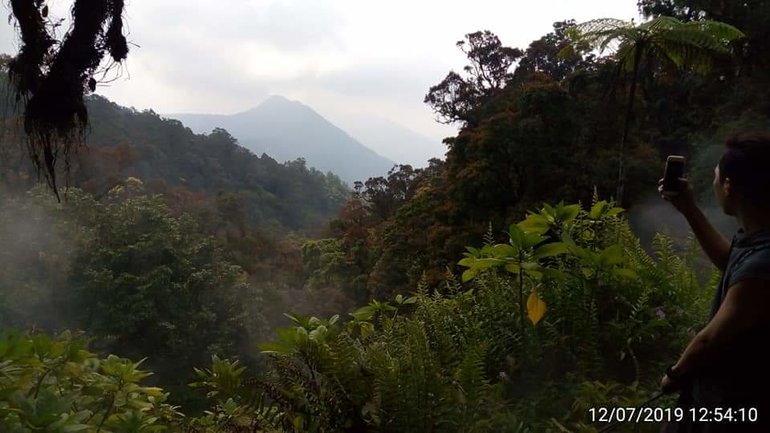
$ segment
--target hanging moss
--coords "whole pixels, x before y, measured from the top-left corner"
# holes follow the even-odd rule
[[[43,173],[55,195],[59,198],[56,176],[57,161],[63,160],[65,174],[69,171],[70,153],[83,142],[83,136],[88,119],[84,98],[86,93],[95,89],[96,81],[93,76],[107,52],[116,64],[125,59],[128,53],[128,46],[123,31],[122,14],[124,6],[124,0],[76,0],[72,8],[72,26],[60,42],[51,37],[52,22],[47,19],[48,8],[44,0],[11,0],[12,13],[16,19],[21,37],[21,47],[18,54],[8,65],[8,74],[17,100],[24,103],[24,128],[28,138],[28,148],[29,154],[39,174]]]

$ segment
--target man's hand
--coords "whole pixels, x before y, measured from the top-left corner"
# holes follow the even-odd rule
[[[667,374],[664,374],[661,380],[661,389],[664,393],[669,394],[680,390],[681,385],[671,380]]]
[[[663,185],[664,179],[660,179],[658,182],[658,190],[664,200],[671,202],[673,206],[683,214],[691,210],[697,206],[693,189],[687,178],[681,177],[683,178],[679,178],[680,185],[678,194],[674,195],[666,195],[663,191]]]

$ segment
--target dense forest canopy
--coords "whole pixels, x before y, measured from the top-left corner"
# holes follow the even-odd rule
[[[338,177],[309,168],[302,159],[285,163],[247,151],[223,128],[198,136],[179,122],[118,105],[81,88],[89,122],[84,148],[72,156],[68,191],[60,203],[38,184],[27,154],[24,120],[29,106],[2,93],[0,137],[0,305],[0,336],[0,431],[178,432],[536,432],[595,431],[604,426],[589,419],[589,409],[613,402],[635,407],[657,390],[660,376],[705,318],[710,292],[721,274],[699,252],[691,236],[636,233],[626,217],[654,193],[667,154],[685,154],[692,182],[706,204],[724,135],[737,129],[767,129],[770,66],[761,49],[767,45],[770,5],[762,1],[641,0],[638,6],[648,19],[645,23],[557,21],[552,31],[524,47],[507,47],[487,29],[468,33],[456,45],[468,61],[425,92],[424,100],[442,121],[459,125],[458,135],[445,139],[446,156],[420,168],[398,164],[384,176],[361,180],[349,191]],[[728,33],[708,55],[709,69],[684,60],[660,57],[661,49],[637,50],[640,38],[624,40],[614,52],[600,53],[592,49],[616,34],[644,36],[669,26],[687,25],[687,37],[713,43],[714,25]],[[25,48],[15,58],[3,57],[4,93],[8,89]],[[36,13],[43,17],[44,1],[35,1]],[[641,431],[658,431],[651,424],[635,426]]]

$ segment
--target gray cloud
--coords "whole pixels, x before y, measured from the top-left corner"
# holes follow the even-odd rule
[[[125,12],[127,35],[133,45],[126,65],[130,78],[99,87],[99,92],[120,104],[154,109],[160,112],[191,112],[230,113],[254,106],[268,94],[280,93],[342,116],[348,111],[361,109],[393,120],[426,135],[438,137],[449,130],[434,125],[432,112],[422,101],[429,88],[441,81],[449,70],[460,68],[466,61],[453,44],[466,33],[485,28],[497,30],[504,43],[515,46],[520,38],[525,44],[551,30],[551,22],[563,16],[594,18],[596,14],[627,14],[636,9],[634,0],[596,0],[589,6],[566,0],[548,0],[528,9],[525,15],[517,2],[500,3],[493,0],[479,0],[477,7],[471,9],[436,1],[393,0],[387,3],[359,2],[352,0],[127,0]],[[0,52],[14,52],[16,39],[12,26],[0,23]],[[58,0],[54,12],[63,17],[72,0]],[[439,20],[436,14],[437,7],[443,11]]]
[[[335,31],[343,22],[341,15],[326,2],[318,1],[303,2],[295,0],[272,4],[261,18],[252,24],[256,29],[260,37],[271,42],[278,48],[295,51],[304,51],[316,46],[330,43],[339,46],[342,42]]]
[[[329,45],[340,45],[341,41],[335,30],[345,21],[329,1],[286,0],[265,2],[221,0],[204,9],[190,6],[190,1],[170,0],[128,6],[136,8],[127,18],[135,23],[136,34],[144,33],[151,34],[153,44],[169,36],[180,35],[188,39],[188,43],[218,44],[222,50],[232,49],[235,43],[248,41],[266,44],[283,51],[302,52]]]
[[[318,85],[344,95],[366,98],[378,98],[422,103],[422,99],[432,85],[438,84],[449,71],[448,67],[444,68],[440,65],[428,67],[423,65],[408,63],[389,64],[383,63],[378,64],[370,63],[352,66],[348,68],[319,75],[316,79]]]

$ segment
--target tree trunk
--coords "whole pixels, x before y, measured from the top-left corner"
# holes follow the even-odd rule
[[[629,133],[632,113],[638,79],[638,76],[643,49],[643,44],[639,43],[636,47],[634,55],[634,64],[631,85],[629,93],[629,97],[626,110],[623,135],[619,147],[619,161],[618,178],[616,199],[619,206],[623,207],[624,179],[625,175],[624,162],[624,152]]]

